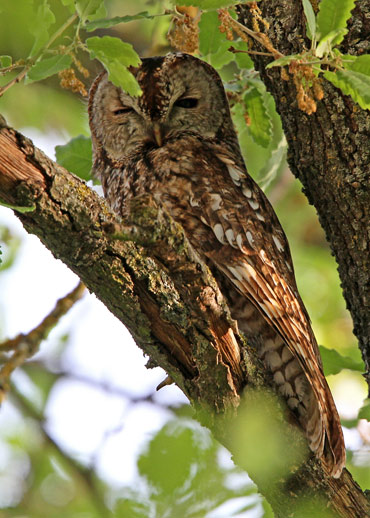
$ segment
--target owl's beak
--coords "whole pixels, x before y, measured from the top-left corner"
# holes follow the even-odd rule
[[[160,123],[156,122],[154,122],[153,125],[153,132],[155,140],[159,147],[163,146],[162,145],[163,140],[162,139],[161,128]]]

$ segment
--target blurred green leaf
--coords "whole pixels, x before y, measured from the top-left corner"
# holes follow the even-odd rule
[[[204,10],[209,9],[217,9],[240,3],[238,0],[181,0],[181,5],[199,7]],[[170,0],[174,5],[178,5],[177,0]]]
[[[269,63],[266,67],[268,69],[276,66],[280,66],[282,67],[290,63],[295,60],[299,59],[301,56],[298,54],[293,54],[295,55],[290,55],[279,58]]]
[[[259,173],[259,183],[260,187],[264,190],[274,181],[283,165],[286,163],[287,149],[287,143],[284,133],[281,139],[276,148],[272,148],[270,156],[262,168]]]
[[[9,228],[5,226],[0,225],[0,241],[2,244],[2,249],[0,252],[2,256],[0,259],[0,271],[4,271],[12,266],[16,258],[21,242],[19,238],[11,232]]]
[[[270,505],[265,498],[264,500],[263,498],[262,502],[263,514],[262,518],[275,518],[275,516]]]
[[[243,52],[234,53],[234,60],[240,70],[251,69],[255,68],[252,60],[250,56],[246,51],[247,51],[247,46],[245,42],[243,41],[238,41],[234,42],[230,42],[233,47],[238,50],[245,51]]]
[[[320,41],[316,49],[316,57],[322,57],[327,54],[331,51],[333,47],[341,42],[348,31],[347,29],[337,29],[332,31],[323,37]]]
[[[367,55],[358,56],[346,55],[342,55],[343,63],[346,69],[353,70],[351,71],[359,72],[368,76],[370,76],[370,54],[365,54]],[[350,60],[350,62],[346,62],[346,60]]]
[[[312,40],[315,38],[316,34],[316,19],[314,11],[311,3],[310,0],[302,0],[304,11],[306,17],[307,23],[307,34],[308,38]]]
[[[57,162],[68,170],[85,180],[89,180],[91,177],[90,173],[92,165],[92,144],[90,138],[81,135],[72,139],[66,144],[62,146],[56,146],[55,150]]]
[[[77,12],[83,24],[88,20],[94,20],[106,16],[106,9],[104,4],[104,0],[75,0],[75,4]]]
[[[342,417],[341,418],[341,425],[347,428],[357,428],[359,420],[358,418],[352,419],[346,419]]]
[[[335,72],[325,71],[323,76],[335,86],[341,89],[344,94],[348,95],[364,109],[370,109],[370,77],[362,73],[350,70],[338,70]]]
[[[370,400],[368,399],[366,399],[363,405],[359,411],[358,417],[361,419],[365,419],[370,422]]]
[[[1,68],[5,68],[11,66],[12,62],[12,57],[7,55],[3,55],[1,56],[0,57],[0,66]]]
[[[47,0],[44,0],[42,4],[38,7],[35,19],[30,20],[29,31],[33,34],[35,38],[34,43],[29,56],[32,57],[36,56],[42,48],[48,41],[50,37],[49,33],[49,29],[51,25],[55,23],[55,16],[48,3]]]
[[[175,435],[171,436],[166,432],[166,428],[161,430],[150,443],[146,452],[141,455],[138,461],[138,466],[140,474],[146,478],[151,485],[161,492],[170,494],[175,490],[182,487],[187,481],[190,471],[191,465],[196,462],[195,450],[193,442],[193,435],[190,429],[184,428]]]
[[[74,135],[88,132],[87,113],[86,107],[77,96],[60,88],[56,88],[52,84],[45,82],[33,82],[26,88],[12,88],[6,92],[6,95],[0,97],[0,111],[6,118],[10,125],[17,127],[32,127],[51,135],[55,140],[55,134],[68,133]]]
[[[146,518],[150,516],[148,507],[143,504],[142,502],[131,499],[124,498],[117,500],[114,510],[114,518]],[[142,498],[142,495],[139,495],[139,498]]]
[[[41,403],[41,410],[43,410],[45,406],[52,388],[55,383],[59,378],[60,376],[57,374],[48,370],[45,366],[39,363],[35,362],[28,362],[23,365],[22,369],[27,375],[34,384],[39,390],[39,394],[42,400]]]
[[[32,212],[35,211],[36,207],[36,205],[28,206],[19,206],[8,204],[0,200],[0,205],[11,209],[15,211],[23,214],[28,212]]]
[[[297,467],[302,463],[307,452],[301,449],[298,443],[293,441],[293,434],[287,423],[283,421],[280,408],[276,397],[263,390],[249,390],[238,410],[238,416],[237,421],[233,423],[229,432],[233,445],[233,451],[237,463],[246,467],[251,477],[263,478],[265,482],[269,480],[274,480],[277,476],[283,477],[289,473],[293,467]]]
[[[265,106],[267,107],[270,119],[272,122],[272,134],[269,146],[266,148],[256,143],[251,134],[250,129],[245,120],[245,109],[240,102],[232,107],[233,121],[236,127],[239,141],[249,174],[256,180],[260,180],[262,175],[262,182],[269,175],[268,181],[271,182],[282,169],[284,163],[285,151],[281,149],[276,153],[275,152],[282,143],[283,134],[280,117],[276,112],[274,100],[272,98],[266,91],[265,96]],[[277,161],[276,166],[274,161],[273,152]]]
[[[321,356],[323,361],[324,371],[325,375],[335,374],[339,373],[343,369],[348,369],[356,371],[363,372],[364,370],[364,363],[355,359],[351,358],[347,356],[343,356],[334,349],[329,349],[325,347],[320,345],[319,348]]]
[[[66,69],[70,66],[72,62],[72,58],[68,55],[57,55],[50,58],[43,59],[39,61],[34,65],[31,68],[27,74],[27,79],[26,83],[30,83],[34,81],[39,81],[44,79],[57,73],[62,70]]]
[[[319,11],[316,20],[318,38],[321,40],[330,33],[342,29],[346,29],[347,22],[351,15],[351,12],[355,5],[355,0],[322,0],[319,4]],[[338,43],[342,40],[336,42]]]
[[[217,508],[225,502],[232,498],[255,494],[255,488],[245,474],[239,469],[232,465],[225,469],[218,461],[220,447],[195,421],[175,419],[166,424],[154,437],[140,457],[138,463],[139,472],[146,480],[146,487],[150,488],[150,496],[134,494],[132,490],[126,490],[122,496],[133,506],[132,502],[139,502],[149,506],[146,516],[184,516],[195,517],[206,516],[212,510]],[[238,477],[237,487],[230,487],[225,478],[231,475]],[[134,504],[135,511],[142,513],[142,509]],[[250,505],[256,505],[257,501]]]
[[[99,19],[85,24],[85,29],[90,32],[95,30],[99,28],[108,28],[121,23],[125,23],[130,22],[135,20],[146,19],[152,19],[156,16],[148,13],[148,11],[144,11],[135,15],[120,16],[122,17],[117,16],[113,18],[105,19]]]
[[[363,491],[367,491],[370,486],[370,473],[368,455],[364,454],[366,455],[365,459],[365,463],[363,465],[359,465],[354,463],[347,464],[349,470],[353,478],[360,486]]]
[[[74,13],[75,11],[75,1],[73,0],[61,0],[62,4],[67,7],[70,11],[70,12]]]
[[[264,99],[260,91],[256,87],[248,89],[243,98],[249,116],[250,122],[248,126],[251,134],[254,140],[263,147],[267,148],[269,144],[272,131],[271,121],[266,109],[264,102]]]

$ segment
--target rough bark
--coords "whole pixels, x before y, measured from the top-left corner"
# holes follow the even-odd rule
[[[298,108],[296,89],[292,81],[282,80],[279,68],[266,69],[266,65],[273,60],[269,56],[253,55],[255,66],[266,86],[275,99],[276,107],[281,117],[284,131],[289,145],[288,160],[291,170],[303,185],[304,192],[317,211],[320,221],[337,262],[344,296],[354,323],[354,332],[358,339],[366,369],[365,376],[370,388],[370,230],[369,223],[370,201],[370,112],[362,109],[347,96],[323,79],[324,98],[318,102],[316,114],[308,115]],[[285,55],[298,54],[309,48],[311,43],[306,37],[305,28],[306,24],[301,0],[263,0],[257,3],[269,27],[263,26],[274,48]],[[340,50],[344,53],[360,55],[370,51],[370,0],[358,0],[348,24],[349,31]],[[254,27],[250,7],[246,5],[238,7],[239,21],[250,28]],[[267,51],[258,44],[253,42],[254,49]]]
[[[18,208],[15,212],[28,232],[36,234],[55,256],[67,264],[130,331],[139,347],[149,356],[151,364],[162,366],[189,398],[197,412],[198,419],[212,430],[217,439],[233,453],[236,461],[247,470],[272,506],[277,516],[302,516],[302,501],[306,504],[305,511],[317,516],[318,509],[331,508],[334,517],[367,517],[367,500],[346,469],[339,480],[326,476],[319,461],[309,454],[306,443],[296,426],[286,423],[290,446],[299,446],[304,458],[310,457],[301,467],[291,466],[276,478],[266,478],[241,455],[235,442],[229,439],[237,426],[241,407],[250,404],[263,388],[263,398],[269,399],[273,397],[269,376],[253,353],[236,333],[222,296],[209,271],[189,245],[181,228],[147,197],[134,201],[131,220],[122,225],[98,196],[81,181],[50,160],[25,137],[8,127],[4,121],[0,125],[0,199]],[[243,358],[239,359],[235,346],[236,339],[242,346]],[[251,443],[257,438],[246,435],[245,440]],[[277,422],[288,418],[280,412]]]

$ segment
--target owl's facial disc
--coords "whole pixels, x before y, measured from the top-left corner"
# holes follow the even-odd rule
[[[136,70],[136,77],[144,94],[138,100],[138,106],[146,122],[151,125],[155,122],[160,123],[163,142],[191,134],[206,137],[213,138],[229,116],[227,101],[221,80],[212,67],[190,55],[175,53],[163,57],[143,59],[141,67]]]
[[[205,63],[189,55],[178,53],[163,57],[143,59],[140,67],[134,71],[143,93],[141,97],[133,97],[110,83],[106,74],[102,76],[90,92],[90,124],[93,129],[94,146],[105,150],[106,154],[115,161],[120,161],[151,147],[161,147],[169,143],[191,135],[202,139],[219,137],[233,130],[227,101],[221,80],[216,71]]]

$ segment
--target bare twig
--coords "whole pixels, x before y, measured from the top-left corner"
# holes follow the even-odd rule
[[[54,308],[43,320],[37,327],[30,331],[27,335],[21,334],[14,338],[6,341],[0,344],[0,353],[7,353],[13,350],[13,354],[9,357],[7,357],[0,371],[0,402],[2,402],[6,393],[9,389],[9,380],[10,376],[14,370],[37,352],[40,344],[48,335],[51,330],[57,323],[82,296],[85,288],[84,284],[80,282],[74,290],[62,298],[58,300]]]

